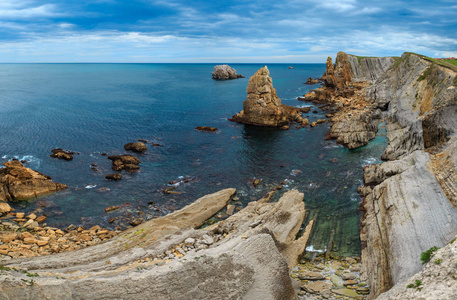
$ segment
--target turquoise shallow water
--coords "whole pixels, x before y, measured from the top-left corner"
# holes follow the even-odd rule
[[[286,187],[278,193],[278,197],[288,189],[297,189],[305,194],[305,204],[310,213],[309,218],[317,214],[317,225],[310,244],[317,249],[324,249],[333,228],[335,232],[335,251],[341,254],[356,254],[360,251],[358,239],[359,199],[357,188],[361,183],[363,165],[377,161],[386,145],[385,137],[381,135],[367,146],[354,151],[350,151],[323,138],[328,131],[328,123],[312,128],[282,130],[255,127],[232,123],[226,119],[241,110],[249,77],[264,65],[254,64],[231,65],[247,78],[229,81],[215,81],[211,79],[213,64],[0,64],[0,155],[3,161],[14,157],[28,160],[27,166],[49,175],[56,181],[67,184],[70,188],[61,193],[25,203],[15,204],[16,208],[26,212],[41,209],[48,215],[48,224],[62,227],[71,224],[90,226],[96,224],[112,228],[129,224],[122,219],[141,216],[146,219],[160,216],[180,208],[201,196],[229,187],[237,188],[240,206],[261,197],[272,187],[287,179]],[[320,77],[326,69],[324,64],[295,64],[293,71],[283,64],[269,64],[275,89],[285,105],[311,105],[295,99],[314,87],[303,85],[308,77]],[[148,144],[149,151],[138,156],[142,160],[140,172],[131,175],[124,173],[121,182],[108,182],[103,177],[111,172],[111,162],[100,153],[123,154],[123,144],[143,139],[164,145],[158,148]],[[71,162],[50,158],[50,150],[58,147],[79,152]],[[182,180],[175,189],[183,194],[165,195],[162,191],[174,180]],[[220,128],[217,133],[198,132],[193,129],[197,126],[210,126]],[[104,207],[130,203],[114,213],[104,213]],[[325,112],[308,113],[310,121],[324,117]],[[248,182],[255,177],[263,180],[256,189]],[[96,164],[99,172],[92,171],[90,164]],[[117,216],[118,220],[110,224],[108,220]]]

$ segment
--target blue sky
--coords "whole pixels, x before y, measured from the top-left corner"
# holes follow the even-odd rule
[[[283,62],[324,63],[327,56],[334,56],[339,50],[358,55],[381,56],[401,55],[404,51],[412,51],[435,57],[457,56],[457,0],[420,1],[300,0],[221,0],[217,1],[145,0],[71,0],[0,0],[0,62],[212,62],[257,62],[262,63]]]

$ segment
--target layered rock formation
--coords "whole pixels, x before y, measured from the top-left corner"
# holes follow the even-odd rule
[[[331,128],[328,137],[336,139],[338,143],[342,144],[350,149],[354,149],[366,145],[369,141],[375,137],[377,130],[379,115],[374,113],[376,108],[366,97],[365,89],[371,80],[378,77],[377,72],[385,69],[394,62],[394,58],[363,58],[359,60],[358,57],[341,52],[338,52],[335,65],[334,65],[330,56],[326,63],[326,70],[322,77],[324,83],[323,87],[311,91],[306,94],[304,100],[320,104],[324,104],[334,111]],[[375,70],[369,69],[373,66],[377,66]]]
[[[17,201],[26,200],[49,194],[67,188],[67,186],[63,184],[53,182],[50,177],[28,168],[24,167],[22,163],[15,159],[4,163],[5,168],[0,169],[0,201]]]
[[[235,190],[227,189],[198,199],[190,205],[167,216],[149,221],[121,234],[102,244],[76,251],[28,259],[0,262],[7,268],[14,266],[17,270],[27,269],[24,273],[9,269],[0,273],[0,298],[53,299],[72,299],[76,298],[97,299],[106,297],[117,298],[133,297],[139,299],[297,299],[289,275],[289,267],[294,265],[305,248],[310,231],[310,224],[301,239],[294,239],[305,218],[303,195],[296,191],[286,192],[277,203],[252,202],[243,210],[212,226],[197,230],[207,219],[226,206]],[[26,274],[36,274],[32,279]]]
[[[243,110],[234,116],[229,120],[241,123],[260,126],[265,126],[280,127],[289,124],[289,122],[294,121],[301,124],[304,120],[301,116],[301,111],[297,108],[281,104],[281,100],[277,95],[276,91],[273,86],[273,82],[267,67],[265,66],[257,71],[250,79],[247,89],[247,98],[243,103]]]
[[[422,268],[420,254],[433,246],[441,247],[457,235],[456,186],[457,170],[456,110],[457,88],[454,81],[457,75],[457,69],[412,53],[405,53],[367,89],[367,96],[374,100],[374,105],[378,108],[384,110],[389,145],[384,152],[383,158],[391,160],[378,166],[372,166],[365,168],[364,182],[373,188],[363,188],[365,198],[359,209],[365,212],[361,224],[362,260],[362,270],[371,285],[370,300],[396,285],[396,290],[405,290],[407,279]]]
[[[244,78],[244,76],[239,74],[236,74],[236,70],[228,65],[216,65],[214,68],[212,75],[212,78],[218,80],[226,80],[233,79]]]

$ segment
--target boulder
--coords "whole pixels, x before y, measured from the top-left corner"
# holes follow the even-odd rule
[[[4,202],[0,202],[0,214],[4,214],[10,212],[11,210],[10,204],[9,206],[8,204]]]
[[[231,67],[228,65],[216,65],[214,68],[212,75],[212,78],[218,80],[225,80],[243,78],[245,77],[239,74],[236,74],[236,70]]]
[[[22,163],[15,159],[4,163],[5,168],[0,169],[0,201],[18,201],[31,199],[59,191],[68,187],[63,184],[53,182],[50,177],[28,168],[24,167]]]
[[[128,143],[124,145],[124,149],[127,151],[131,151],[135,152],[140,153],[147,151],[147,146],[142,142],[136,142],[134,143]]]
[[[234,116],[229,120],[241,123],[260,126],[281,127],[288,124],[290,121],[294,121],[301,116],[300,110],[297,108],[281,104],[281,99],[277,96],[276,91],[273,86],[273,82],[267,67],[265,66],[257,71],[250,79],[247,89],[247,98],[243,103],[243,110]]]

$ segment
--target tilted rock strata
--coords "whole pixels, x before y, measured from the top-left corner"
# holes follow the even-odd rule
[[[197,230],[208,218],[226,206],[235,189],[226,189],[199,199],[190,205],[172,214],[146,222],[113,238],[105,243],[77,251],[28,259],[10,261],[5,266],[15,266],[19,269],[26,269],[31,273],[38,273],[33,286],[20,279],[30,279],[20,272],[0,273],[0,296],[6,298],[23,298],[72,299],[76,298],[99,299],[108,295],[112,298],[123,298],[128,293],[129,297],[163,299],[260,299],[297,299],[289,275],[288,261],[290,265],[297,261],[306,246],[307,235],[295,241],[295,236],[303,222],[305,213],[302,194],[295,191],[286,192],[277,203],[252,202],[246,208],[218,224]]]
[[[218,80],[225,80],[243,78],[245,77],[239,74],[236,74],[236,70],[231,67],[227,65],[216,65],[214,68],[212,75],[212,78]]]
[[[422,270],[413,276],[398,284],[390,290],[376,298],[379,300],[405,300],[428,299],[454,299],[457,294],[457,282],[455,279],[455,270],[457,262],[457,243],[453,242],[435,252],[430,262],[428,262]]]
[[[22,163],[15,159],[4,163],[5,168],[0,169],[0,201],[18,201],[31,199],[59,191],[68,187],[63,184],[53,182],[50,177],[28,168],[24,167]]]
[[[371,299],[398,283],[401,282],[421,269],[420,253],[435,245],[442,246],[457,234],[457,222],[456,211],[440,188],[439,184],[429,169],[430,155],[421,151],[417,151],[399,161],[385,163],[375,167],[371,166],[366,168],[364,177],[368,184],[380,182],[364,199],[360,207],[365,213],[361,222],[360,235],[362,246],[362,267],[363,279],[368,279],[371,286]]]
[[[247,98],[243,103],[243,110],[239,113],[233,116],[231,120],[236,122],[253,125],[279,127],[286,125],[291,121],[295,121],[299,123],[303,121],[300,110],[297,108],[281,104],[281,100],[277,95],[276,90],[274,89],[272,80],[268,68],[265,66],[257,71],[250,79],[247,89]]]

